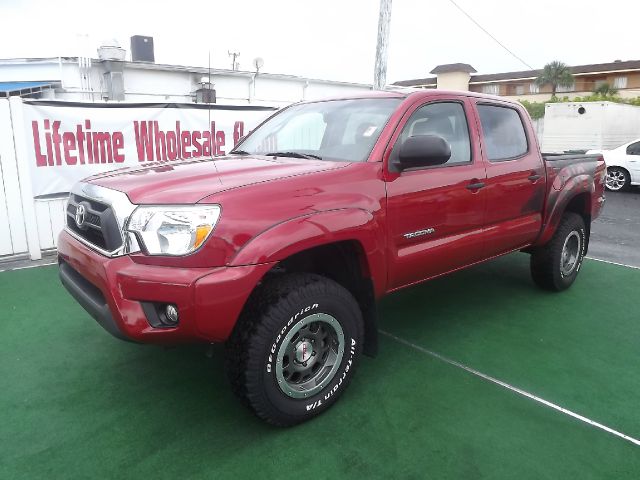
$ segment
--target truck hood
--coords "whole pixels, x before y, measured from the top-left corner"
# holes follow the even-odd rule
[[[349,163],[279,157],[249,156],[229,156],[169,163],[154,163],[141,168],[133,168],[129,167],[88,177],[85,181],[125,193],[134,204],[191,204],[216,193],[253,184],[300,175],[346,167]]]

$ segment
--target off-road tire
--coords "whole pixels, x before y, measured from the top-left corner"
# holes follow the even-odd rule
[[[587,237],[585,223],[581,216],[572,212],[567,212],[563,216],[552,238],[546,245],[537,248],[532,252],[530,260],[530,269],[533,280],[541,288],[552,291],[561,291],[570,287],[575,280],[581,267],[586,250]],[[570,272],[563,272],[563,251],[567,241],[575,240],[579,239],[576,262]]]
[[[319,275],[304,273],[291,273],[266,279],[251,296],[226,346],[225,368],[234,393],[261,418],[276,426],[291,426],[307,420],[327,410],[345,390],[354,372],[361,354],[364,335],[363,318],[358,304],[350,292],[334,281]],[[276,373],[276,361],[281,348],[286,348],[285,341],[287,336],[303,319],[320,316],[336,319],[343,333],[344,348],[341,360],[334,362],[338,367],[322,389],[304,398],[293,398],[280,387]]]

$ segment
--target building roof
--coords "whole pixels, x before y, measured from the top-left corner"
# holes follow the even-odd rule
[[[427,78],[423,78],[408,80],[404,80],[395,82],[391,85],[409,87],[413,86],[436,85],[437,81],[437,77],[429,77]]]
[[[455,72],[459,72],[474,73],[478,72],[470,65],[465,63],[455,63],[451,64],[438,65],[429,73],[434,74],[448,73]]]
[[[100,64],[106,61],[123,64],[127,68],[143,70],[153,70],[183,72],[200,74],[205,75],[209,73],[209,67],[203,67],[166,64],[151,62],[140,62],[112,60],[103,60],[94,58],[90,60],[94,64]],[[261,71],[258,75],[263,78],[283,80],[292,80],[304,82],[308,82],[365,88],[372,88],[372,84],[367,84],[323,79],[311,78],[286,74],[269,73]],[[78,63],[78,57],[62,57],[18,58],[0,59],[0,66],[5,65],[31,63],[39,63],[43,64],[50,63]],[[255,75],[257,72],[251,71],[231,70],[211,67],[210,72],[213,75],[218,75],[247,77]]]
[[[640,60],[618,61],[598,64],[593,64],[574,66],[569,67],[573,75],[582,75],[596,73],[635,70],[640,70]],[[538,77],[543,69],[529,70],[489,74],[471,75],[470,79],[470,83],[483,83],[512,80],[525,79],[532,79]],[[396,82],[392,85],[404,86],[427,85],[431,85],[436,83],[436,77],[408,80],[404,80]],[[457,65],[466,65],[473,68],[466,64],[451,64],[438,66],[429,73],[442,73],[454,71],[465,71],[463,70],[450,70],[449,67]],[[441,66],[445,69],[440,70]]]

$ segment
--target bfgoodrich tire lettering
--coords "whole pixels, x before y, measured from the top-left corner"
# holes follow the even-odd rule
[[[587,240],[585,223],[582,217],[576,213],[566,212],[563,216],[551,240],[545,245],[534,250],[531,256],[530,263],[531,274],[535,283],[542,288],[553,291],[559,291],[569,288],[575,280],[580,270],[585,253]]]
[[[286,426],[297,424],[319,414],[331,406],[346,388],[353,374],[361,352],[363,336],[363,320],[358,304],[350,293],[336,282],[315,274],[288,274],[268,280],[251,298],[227,346],[227,371],[234,391],[258,416],[275,425]],[[290,368],[287,375],[283,360],[288,353],[289,366],[296,361],[296,368]],[[335,364],[325,366],[323,359],[335,360]]]

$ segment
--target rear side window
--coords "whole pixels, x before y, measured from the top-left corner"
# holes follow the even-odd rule
[[[478,105],[478,110],[484,136],[484,143],[488,159],[493,162],[511,159],[522,155],[526,153],[528,149],[527,140],[524,127],[521,118],[517,111],[511,108],[491,105]]]
[[[629,155],[640,155],[640,142],[636,142],[632,144],[631,144],[627,147],[626,152]]]

